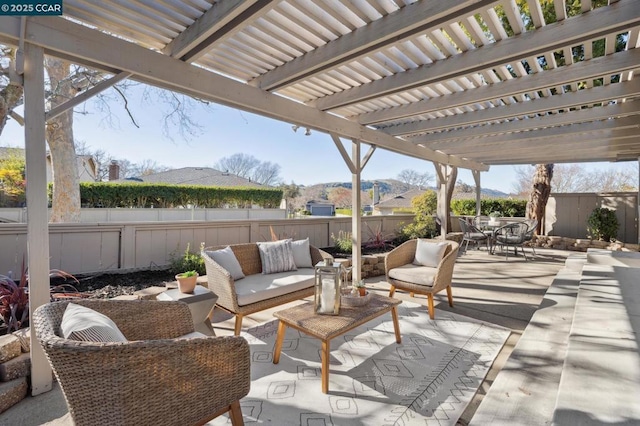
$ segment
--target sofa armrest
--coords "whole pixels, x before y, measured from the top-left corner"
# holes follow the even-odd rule
[[[454,241],[447,240],[449,246],[446,250],[444,255],[437,268],[437,272],[434,277],[433,290],[435,292],[442,290],[452,283],[453,272],[459,249],[459,244]]]
[[[206,254],[206,250],[203,250],[201,254],[205,265],[207,276],[208,288],[215,293],[218,297],[216,304],[221,306],[226,309],[236,312],[238,308],[237,294],[235,287],[235,282],[228,271],[221,266]]]

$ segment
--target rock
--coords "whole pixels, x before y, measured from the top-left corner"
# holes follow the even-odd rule
[[[6,362],[0,364],[0,381],[7,382],[21,377],[25,377],[30,375],[31,362],[30,361],[30,353],[22,353],[21,355]]]
[[[0,384],[0,413],[5,411],[26,397],[28,389],[27,380],[25,376],[24,377]]]
[[[14,358],[18,356],[22,353],[22,347],[19,338],[12,334],[8,335],[0,336],[0,363],[3,363]]]

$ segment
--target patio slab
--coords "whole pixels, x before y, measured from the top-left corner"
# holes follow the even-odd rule
[[[435,296],[436,317],[445,310],[509,328],[512,332],[475,396],[459,420],[459,425],[467,425],[513,349],[558,271],[563,268],[565,259],[571,252],[548,249],[536,249],[538,254],[533,261],[526,261],[521,257],[505,260],[503,256],[493,256],[482,250],[471,250],[459,257],[454,273],[453,288],[454,308],[448,306],[445,291]],[[63,396],[55,383],[52,391],[36,397],[28,397],[0,416],[0,424],[66,426],[72,424],[67,412]],[[234,323],[233,316],[219,309],[215,309],[211,321],[218,336],[233,335]],[[282,310],[282,306],[245,317],[244,328],[273,319],[274,310]],[[366,279],[368,288],[381,294],[387,294],[389,286],[381,276]],[[426,297],[419,296],[411,298],[408,293],[397,291],[394,297],[419,303],[426,307]]]

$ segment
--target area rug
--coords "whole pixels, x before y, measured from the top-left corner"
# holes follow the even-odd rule
[[[429,319],[426,307],[404,301],[398,308],[402,344],[396,344],[391,315],[386,314],[331,341],[329,393],[324,395],[321,390],[320,365],[320,341],[291,328],[287,329],[279,364],[273,364],[273,350],[277,329],[276,320],[249,329],[243,336],[250,342],[252,383],[249,395],[240,401],[245,424],[318,426],[341,425],[454,425],[474,395],[494,360],[510,333],[507,329],[451,313],[438,311],[435,320]],[[212,425],[228,424],[228,418],[224,416],[211,421]]]

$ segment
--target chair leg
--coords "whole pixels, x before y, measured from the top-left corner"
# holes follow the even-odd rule
[[[239,401],[235,401],[230,405],[229,416],[231,420],[232,425],[235,426],[244,426],[243,418],[240,406]]]
[[[241,331],[242,326],[243,316],[242,314],[236,314],[235,323],[235,327],[234,332],[236,336],[239,336]]]
[[[435,316],[434,309],[434,301],[432,292],[427,294],[428,304],[428,310],[430,319],[432,319],[433,320]]]
[[[449,284],[446,288],[447,295],[450,308],[451,307],[453,307],[453,300],[452,293],[452,289],[450,285]]]
[[[392,285],[390,288],[389,295],[388,297],[393,297],[394,294],[396,289],[395,286]]]

